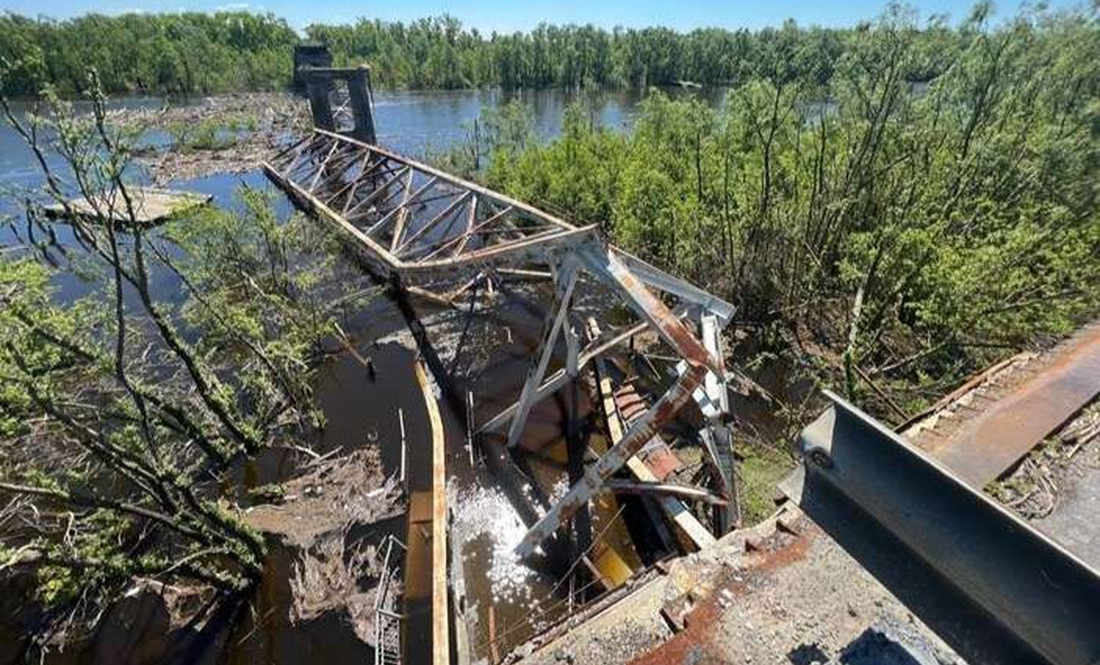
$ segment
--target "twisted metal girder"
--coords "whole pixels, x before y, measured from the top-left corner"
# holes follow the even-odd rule
[[[451,284],[450,295],[419,291],[445,302],[487,274],[549,275],[555,283],[556,305],[552,309],[543,346],[538,350],[519,399],[479,429],[480,433],[509,427],[508,445],[517,444],[532,406],[565,385],[595,358],[650,327],[684,360],[688,369],[655,404],[530,531],[518,550],[528,554],[601,489],[605,481],[686,404],[709,372],[722,376],[720,359],[712,357],[683,319],[687,315],[711,314],[724,326],[734,312],[730,304],[605,243],[594,225],[579,227],[517,200],[390,151],[333,132],[317,129],[263,164],[266,174],[304,209],[329,222],[351,242],[378,275],[411,290],[426,282]],[[610,288],[640,319],[640,323],[623,332],[589,342],[582,350],[568,316],[574,285],[581,274]],[[549,358],[563,329],[570,355],[566,366],[546,378]],[[663,300],[679,301],[675,314]]]

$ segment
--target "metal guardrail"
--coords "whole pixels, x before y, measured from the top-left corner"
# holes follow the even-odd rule
[[[375,600],[375,665],[399,665],[402,661],[402,648],[401,637],[404,615],[395,610],[398,599],[394,583],[398,569],[394,559],[395,546],[399,548],[402,556],[406,550],[405,545],[396,537],[391,534],[384,540],[382,545],[385,549],[381,577]]]
[[[1052,663],[1060,665],[1095,665],[1100,662],[1100,574],[1054,541],[957,477],[954,473],[836,395],[827,393],[834,405],[801,433],[800,444],[806,464],[783,484],[783,490],[834,539],[972,665],[987,663]]]

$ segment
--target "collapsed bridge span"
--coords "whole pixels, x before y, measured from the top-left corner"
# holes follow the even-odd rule
[[[385,149],[334,131],[315,129],[264,164],[265,173],[301,207],[332,225],[355,247],[373,272],[403,289],[444,304],[483,284],[513,278],[550,278],[555,294],[540,347],[533,356],[528,376],[516,401],[482,426],[481,432],[506,430],[509,447],[517,445],[532,407],[570,382],[594,360],[643,331],[652,330],[675,351],[681,361],[679,376],[651,407],[528,532],[516,551],[528,555],[601,490],[612,476],[688,403],[724,404],[725,384],[719,335],[734,313],[732,305],[605,242],[596,226],[577,226],[509,197]],[[582,322],[568,316],[576,288],[580,279],[596,281],[611,290],[639,319],[625,331],[583,342]],[[723,409],[709,408],[706,440],[729,446]],[[722,454],[714,459],[725,485],[720,490],[733,505],[732,455]],[[564,368],[549,374],[551,356],[562,338],[568,353]]]
[[[403,291],[451,306],[459,296],[511,280],[548,280],[553,293],[540,344],[531,355],[527,375],[514,401],[480,426],[479,433],[505,433],[508,447],[518,446],[533,407],[579,377],[591,365],[611,445],[573,478],[568,490],[528,529],[515,551],[529,555],[601,492],[624,486],[610,478],[625,466],[636,478],[625,483],[632,490],[663,493],[660,505],[686,538],[711,554],[739,535],[716,542],[676,498],[691,495],[717,505],[713,529],[719,536],[738,525],[721,332],[734,313],[730,304],[608,244],[595,226],[577,226],[534,207],[376,145],[369,91],[369,70],[305,69],[316,128],[264,164],[265,173],[303,209],[333,226],[375,274]],[[802,434],[803,466],[784,483],[784,491],[884,583],[908,596],[912,606],[957,649],[979,663],[1002,651],[1023,655],[1002,662],[1094,663],[1098,651],[1091,608],[1100,587],[1100,575],[1044,535],[1016,518],[841,399]],[[609,352],[648,330],[673,349],[676,371],[659,396],[636,419],[626,420],[610,382]],[[635,454],[659,439],[658,432],[694,400],[702,417],[697,438],[717,491],[690,491],[660,482]],[[596,320],[583,321],[573,308],[582,281],[600,285],[633,313],[634,321],[602,334]],[[432,646],[440,663],[448,651],[445,628]],[[343,98],[330,99],[337,81],[349,85]],[[549,370],[560,345],[566,358],[555,372]],[[497,650],[489,611],[490,654]],[[893,552],[884,564],[867,553]]]

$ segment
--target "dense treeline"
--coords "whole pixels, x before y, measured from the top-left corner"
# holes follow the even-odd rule
[[[872,26],[845,34],[829,80],[829,103],[822,104],[816,74],[754,76],[734,87],[722,109],[651,94],[631,134],[600,129],[584,100],[568,110],[563,136],[545,145],[531,140],[522,106],[508,106],[489,117],[491,160],[484,176],[492,185],[580,222],[601,224],[615,242],[740,304],[740,320],[763,326],[820,368],[846,375],[850,391],[877,404],[880,415],[897,418],[933,398],[995,354],[1071,328],[1085,316],[1095,316],[1100,298],[1100,177],[1100,28],[1095,15],[1030,13],[992,30],[981,6],[954,34],[954,49],[929,54],[925,35],[905,12],[895,11]],[[914,85],[908,77],[934,59],[944,73],[926,85]],[[458,152],[451,167],[461,167],[469,152]]]
[[[758,31],[709,28],[682,33],[664,28],[606,30],[591,26],[541,24],[529,32],[483,34],[448,16],[404,23],[362,19],[352,25],[310,25],[305,31],[307,40],[329,45],[338,64],[367,63],[373,66],[376,84],[383,87],[436,88],[501,87],[506,89],[593,84],[603,87],[648,86],[690,81],[705,84],[737,85],[756,76],[827,84],[852,37],[867,26],[844,29],[802,28],[792,22]],[[107,92],[203,93],[276,88],[289,84],[292,46],[301,39],[284,21],[273,16],[221,11],[211,15],[192,13],[154,15],[130,14],[114,17],[91,15],[66,21],[0,15],[0,56],[10,67],[0,91],[9,95],[35,94],[45,83],[53,83],[66,93],[78,92],[86,68],[96,67]],[[966,35],[936,18],[921,27],[918,42],[926,57],[913,60],[904,75],[911,80],[927,80],[938,74],[965,43]]]
[[[785,53],[784,69],[824,81],[829,78],[831,63],[840,53],[844,30],[802,29],[790,21],[780,29],[766,29],[756,33],[746,30],[702,29],[683,34],[664,28],[605,30],[591,26],[558,26],[543,24],[526,33],[482,35],[478,30],[464,30],[458,20],[445,17],[403,24],[364,19],[351,26],[314,25],[306,29],[310,40],[328,44],[340,62],[368,62],[375,65],[376,77],[383,85],[414,88],[499,86],[503,88],[573,86],[589,83],[607,87],[661,85],[687,81],[709,84],[724,84],[738,81],[753,73],[762,52]]]
[[[63,94],[82,93],[89,69],[96,69],[104,90],[109,93],[206,93],[273,89],[285,86],[290,80],[293,45],[299,41],[298,35],[282,19],[240,12],[233,13],[129,14],[113,17],[92,14],[68,21],[36,20],[10,14],[0,16],[0,93],[7,95],[33,95],[50,83]]]
[[[832,78],[834,63],[842,56],[850,34],[867,26],[849,29],[801,28],[790,20],[781,27],[757,31],[708,28],[681,33],[665,28],[603,30],[592,26],[540,24],[531,32],[484,36],[475,29],[466,31],[456,19],[445,17],[415,21],[409,25],[363,20],[351,26],[314,25],[306,29],[310,40],[328,44],[340,62],[367,62],[375,65],[376,77],[383,85],[414,88],[499,86],[505,88],[595,85],[603,87],[642,87],[689,82],[711,85],[735,85],[755,76],[772,76],[786,81],[796,79],[824,84]],[[927,80],[939,73],[966,38],[958,31],[951,29],[943,19],[933,19],[920,32],[921,49],[928,55],[905,73],[912,80]]]

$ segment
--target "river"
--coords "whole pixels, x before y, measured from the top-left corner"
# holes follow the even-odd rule
[[[531,109],[536,133],[543,139],[552,138],[561,132],[565,108],[579,94],[562,88],[509,92],[494,90],[420,91],[376,91],[375,110],[379,141],[383,146],[414,157],[422,157],[431,152],[444,150],[469,136],[474,122],[485,110],[518,98]],[[12,129],[4,122],[0,127],[0,185],[31,184],[37,179],[37,171],[30,153]],[[637,116],[646,93],[638,90],[622,90],[602,93],[595,105],[599,125],[616,130],[629,130]],[[722,104],[726,91],[723,87],[694,90],[668,88],[663,91],[673,97],[695,96],[714,106]],[[112,107],[139,108],[159,108],[165,104],[165,97],[121,97],[111,100]],[[169,99],[172,104],[192,104],[201,102],[202,98]],[[12,104],[18,113],[31,109],[30,103],[17,101]],[[161,137],[153,137],[159,143]]]
[[[455,551],[463,564],[475,632],[471,637],[478,656],[488,656],[486,623],[496,623],[502,636],[501,651],[519,643],[540,626],[569,610],[563,603],[570,598],[554,576],[521,564],[510,552],[526,528],[513,502],[481,463],[470,467],[460,415],[453,406],[444,405],[452,499],[459,505],[453,533],[459,544]],[[397,410],[416,415],[418,396],[405,389],[414,352],[388,340],[405,325],[396,307],[386,299],[368,306],[359,322],[344,320],[360,351],[376,360],[384,378],[378,383],[348,354],[339,354],[319,370],[316,389],[330,424],[318,446],[321,452],[367,439],[379,440],[384,468],[391,474],[399,465]],[[379,144],[416,158],[444,150],[468,138],[475,120],[486,110],[519,96],[531,110],[537,135],[545,141],[561,133],[564,111],[575,95],[563,90],[542,90],[508,94],[498,91],[377,92],[375,110]],[[491,323],[476,324],[468,354],[493,353],[485,369],[460,378],[461,391],[472,390],[478,398],[473,419],[482,423],[511,401],[521,385],[532,350],[539,343],[541,319],[530,303],[520,299],[496,309]],[[32,155],[10,127],[0,125],[0,188],[35,187],[41,180]],[[170,183],[174,187],[213,195],[215,205],[229,209],[239,204],[233,194],[242,184],[265,189],[271,187],[258,170],[236,175],[216,175]],[[635,90],[603,94],[595,107],[598,124],[616,131],[630,131],[645,97]],[[543,402],[532,415],[529,437],[541,437],[539,448],[559,436],[568,405],[557,399]],[[251,467],[253,484],[283,481],[292,470],[285,451],[273,451]],[[553,479],[562,475],[560,460],[537,461],[527,470],[556,492],[565,488]],[[62,301],[79,297],[92,288],[70,273],[58,279]],[[174,278],[156,279],[153,290],[165,300],[179,300],[182,292]],[[668,92],[675,96],[697,95],[713,106],[722,104],[724,90],[688,91],[677,89]],[[148,97],[114,100],[113,105],[159,108],[165,99]],[[11,245],[21,231],[19,224],[0,226],[0,248]],[[507,341],[488,342],[493,332],[508,329]],[[280,195],[281,214],[289,214],[290,206]],[[452,372],[463,353],[448,359]],[[412,440],[420,439],[423,433],[411,430]],[[175,100],[186,105],[195,100]]]

